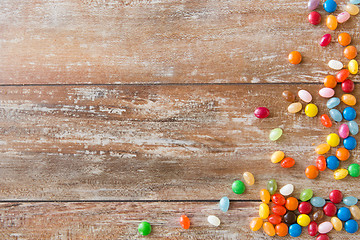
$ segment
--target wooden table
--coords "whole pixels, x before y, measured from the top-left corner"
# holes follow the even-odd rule
[[[297,187],[293,195],[297,197],[303,188],[313,188],[315,195],[327,198],[331,189],[340,189],[347,195],[360,196],[359,179],[348,177],[341,181],[335,181],[330,170],[323,171],[315,181],[305,178],[304,169],[315,162],[314,146],[324,142],[328,134],[337,130],[339,123],[325,130],[318,118],[309,118],[303,113],[294,115],[287,112],[288,103],[281,98],[281,91],[305,89],[312,93],[320,114],[327,113],[326,100],[319,97],[317,92],[322,86],[322,79],[329,74],[336,74],[326,66],[331,58],[347,63],[342,54],[343,48],[335,40],[339,32],[348,31],[353,39],[352,45],[359,46],[359,16],[353,17],[334,32],[327,29],[324,20],[318,27],[307,23],[307,0],[205,0],[201,1],[149,0],[32,0],[24,1],[2,0],[0,4],[0,84],[0,159],[0,220],[1,224],[0,239],[141,239],[136,227],[143,220],[152,223],[153,231],[146,239],[269,239],[262,230],[252,233],[247,225],[251,218],[257,216],[260,189],[265,187],[268,180],[275,177],[280,187],[287,183],[293,183]],[[256,184],[248,187],[243,195],[232,194],[231,185],[234,180],[241,179],[245,170],[255,174]],[[297,161],[292,169],[284,169],[269,160],[274,150],[282,150]],[[287,54],[294,50],[300,51],[304,57],[302,63],[296,66],[288,63]],[[265,105],[271,112],[270,117],[260,120],[253,116],[254,108]],[[219,199],[227,195],[231,200],[230,211],[221,213],[217,206]],[[269,131],[277,126],[285,130],[279,141],[270,142],[268,138]],[[187,214],[191,220],[191,229],[183,230],[178,221],[181,214]],[[332,33],[332,43],[325,48],[319,46],[318,41],[324,33]],[[223,222],[218,228],[207,224],[207,215],[217,215]],[[332,239],[358,239],[358,235],[333,232]],[[358,161],[359,153],[357,148],[348,162],[341,163],[342,168]],[[347,1],[338,1],[338,14]],[[326,15],[322,7],[318,9],[325,20]],[[336,87],[337,96],[342,96],[341,88]],[[312,239],[305,232],[300,239]],[[357,84],[354,95],[358,96],[360,92]],[[356,75],[350,78],[356,82],[360,78]]]

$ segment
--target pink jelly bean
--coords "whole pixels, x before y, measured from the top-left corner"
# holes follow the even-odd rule
[[[347,21],[350,17],[350,14],[349,13],[345,11],[345,12],[340,13],[336,18],[338,23],[343,23]]]
[[[309,103],[310,101],[311,103],[312,98],[311,94],[308,91],[304,90],[300,90],[298,93],[299,98],[305,102]]]
[[[319,43],[321,46],[327,46],[331,41],[331,35],[329,34],[325,34],[321,39]]]
[[[325,88],[327,87],[320,89],[319,91],[319,95],[322,97],[327,98],[331,98],[335,93],[335,91],[331,88]]]
[[[339,128],[339,136],[344,139],[348,137],[349,135],[349,128],[347,124],[342,124]]]
[[[331,222],[327,221],[325,222],[324,222],[320,224],[319,224],[318,228],[318,232],[321,233],[326,233],[330,232],[333,228],[333,226]]]
[[[320,0],[309,0],[308,4],[308,8],[309,10],[313,10],[317,8],[319,6]]]

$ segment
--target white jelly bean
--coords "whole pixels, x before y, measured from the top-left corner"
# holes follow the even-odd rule
[[[299,102],[295,102],[297,103],[293,103],[288,106],[288,112],[292,113],[296,113],[300,111],[301,111],[302,107],[302,104]]]
[[[328,66],[332,69],[337,70],[341,70],[343,67],[343,63],[339,62],[341,61],[334,60],[330,60],[328,63]]]
[[[335,91],[331,88],[325,88],[327,87],[320,89],[319,91],[319,95],[322,97],[327,98],[331,98],[335,93]]]
[[[291,184],[286,184],[286,185],[282,187],[279,191],[280,191],[280,194],[284,195],[282,196],[287,196],[291,195],[294,190],[294,186]]]
[[[326,233],[330,232],[333,228],[333,226],[331,222],[327,221],[325,222],[324,222],[320,224],[319,224],[318,228],[318,232],[323,234]]]
[[[308,91],[304,90],[300,90],[298,93],[299,98],[305,102],[309,103],[310,101],[311,103],[312,97],[312,96]]]
[[[217,217],[213,215],[209,215],[207,219],[210,224],[217,227],[218,226],[220,225],[220,219]]]

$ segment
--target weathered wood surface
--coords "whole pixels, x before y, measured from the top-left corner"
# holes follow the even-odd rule
[[[338,43],[324,48],[319,46],[318,42],[322,35],[329,32],[323,19],[321,26],[313,26],[307,22],[306,0],[260,0],[256,1],[234,0],[221,1],[215,0],[198,1],[130,0],[50,0],[44,1],[34,0],[24,1],[2,0],[0,4],[0,84],[95,83],[164,83],[185,82],[189,83],[218,82],[224,83],[235,82],[317,82],[329,71],[325,64],[333,58],[348,62],[341,54],[342,48]],[[348,31],[354,39],[353,44],[359,44],[359,25],[358,17],[352,17],[347,23],[340,26],[333,35],[334,39],[340,31]],[[298,49],[303,55],[303,64],[291,67],[287,60],[288,52]],[[340,13],[343,5],[349,1],[338,1],[339,7],[335,14]],[[325,20],[326,14],[322,8],[318,10]]]

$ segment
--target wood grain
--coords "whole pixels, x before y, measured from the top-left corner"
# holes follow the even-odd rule
[[[0,4],[0,83],[4,84],[97,83],[105,84],[116,83],[222,83],[295,82],[318,82],[330,71],[326,65],[330,59],[337,59],[347,63],[341,52],[343,48],[335,40],[339,32],[348,31],[353,38],[353,44],[358,45],[360,35],[357,30],[360,26],[358,17],[353,17],[334,32],[332,44],[325,48],[318,45],[318,41],[325,33],[329,33],[324,20],[318,27],[308,23],[307,19],[306,0],[271,0],[245,1],[229,0],[220,2],[216,0],[195,1],[133,0],[54,0],[40,1],[36,0],[22,1],[2,0]],[[291,66],[287,61],[287,55],[294,50],[300,51],[303,56],[303,63],[297,66]],[[342,7],[349,1],[341,0],[336,14],[340,13]],[[324,9],[318,9],[325,20],[326,15]]]

